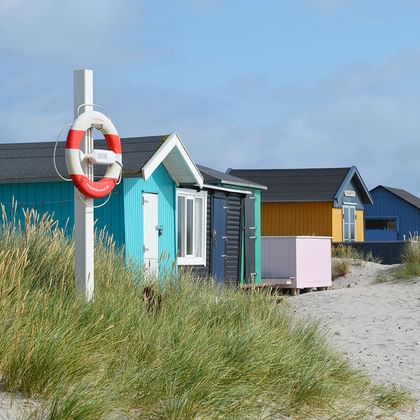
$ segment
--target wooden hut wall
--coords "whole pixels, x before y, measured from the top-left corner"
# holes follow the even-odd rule
[[[225,275],[224,284],[236,286],[240,283],[241,269],[240,264],[241,260],[242,214],[243,198],[242,194],[229,193],[215,190],[208,190],[207,201],[206,258],[206,266],[183,266],[184,269],[191,270],[192,273],[206,279],[211,276],[212,240],[212,234],[211,230],[212,220],[212,201],[213,197],[217,197],[226,198],[228,207],[227,214],[227,230],[226,253],[227,257],[225,263]]]
[[[225,264],[225,284],[233,285],[235,286],[239,284],[240,280],[241,245],[242,217],[242,200],[240,195],[236,194],[231,194],[227,196],[228,200],[227,225],[227,233],[226,254],[227,256]]]

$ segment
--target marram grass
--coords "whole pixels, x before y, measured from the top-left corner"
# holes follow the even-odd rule
[[[310,320],[296,320],[288,303],[279,303],[263,294],[246,294],[239,291],[224,289],[187,275],[169,276],[153,288],[161,297],[160,309],[149,311],[143,297],[142,273],[124,264],[122,257],[105,235],[100,235],[96,246],[94,303],[88,304],[75,297],[73,282],[73,245],[49,217],[40,217],[29,211],[23,227],[4,221],[0,231],[0,376],[3,388],[11,392],[22,391],[26,396],[39,399],[41,403],[36,416],[53,419],[93,419],[123,417],[169,419],[258,419],[279,414],[303,416],[308,415],[329,417],[344,412],[362,416],[367,408],[379,404],[374,387],[358,373],[350,369],[343,357],[330,348],[318,324]],[[381,402],[391,401],[395,406],[395,398],[388,394]]]

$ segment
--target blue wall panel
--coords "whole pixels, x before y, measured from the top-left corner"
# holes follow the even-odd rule
[[[39,183],[22,183],[0,184],[0,201],[4,206],[8,216],[9,220],[13,220],[12,213],[12,202],[15,202],[16,208],[15,216],[17,221],[23,221],[23,209],[33,209],[42,214],[47,213],[53,216],[63,228],[67,223],[68,233],[72,232],[74,220],[74,210],[73,189],[72,184],[61,182],[41,182]]]
[[[390,241],[397,241],[398,239],[398,235],[396,231],[387,230],[371,229],[366,229],[365,227],[365,241],[369,242]]]
[[[41,214],[48,213],[57,221],[62,228],[66,227],[68,236],[72,234],[74,225],[74,188],[72,183],[68,182],[38,182],[36,183],[22,183],[0,184],[0,201],[4,206],[9,220],[13,220],[12,203],[15,199],[16,205],[16,220],[23,223],[23,209],[33,209]],[[120,184],[114,189],[110,200],[105,206],[99,209],[95,209],[95,218],[96,222],[95,227],[99,230],[105,228],[109,234],[113,236],[117,246],[123,245],[124,238],[122,188]],[[100,204],[101,201],[97,200],[95,204]]]
[[[403,240],[404,236],[408,239],[410,232],[420,232],[420,210],[386,190],[382,188],[378,188],[370,192],[374,201],[374,205],[365,205],[365,217],[370,217],[374,216],[379,217],[384,217],[397,218],[398,223],[397,240]]]
[[[110,200],[105,206],[95,210],[96,230],[105,228],[108,233],[112,235],[117,245],[125,247],[127,257],[132,258],[136,263],[143,264],[143,226],[142,192],[158,193],[158,216],[159,224],[163,226],[163,233],[159,238],[160,271],[172,270],[176,260],[176,223],[175,217],[176,199],[176,187],[174,182],[163,165],[160,165],[150,178],[146,182],[141,178],[126,178],[114,189]],[[23,209],[36,209],[40,214],[49,213],[57,221],[61,227],[67,227],[68,236],[73,233],[74,221],[74,189],[72,183],[60,182],[39,182],[37,183],[24,183],[0,184],[0,202],[4,204],[9,220],[12,220],[12,203],[14,199],[17,203],[16,210],[16,217],[17,221],[23,222]],[[98,199],[95,204],[101,204]]]
[[[159,248],[159,265],[161,273],[172,270],[176,260],[176,230],[175,219],[176,197],[176,185],[163,165],[160,165],[149,179],[145,181],[141,178],[125,178],[123,181],[124,201],[125,247],[127,257],[139,264],[143,264],[143,215],[142,196],[143,192],[158,194],[158,222],[163,228],[163,233],[159,238],[158,246]]]

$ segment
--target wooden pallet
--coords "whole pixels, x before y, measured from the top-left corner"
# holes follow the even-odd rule
[[[262,283],[258,284],[254,283],[245,284],[241,285],[241,288],[247,290],[273,289],[280,289],[287,288],[288,285],[291,285],[294,279],[292,276],[288,278],[265,279],[262,280]]]

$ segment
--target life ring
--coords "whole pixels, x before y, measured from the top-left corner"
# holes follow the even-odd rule
[[[78,190],[87,197],[94,198],[100,198],[109,194],[115,186],[120,177],[122,169],[122,153],[120,137],[110,119],[103,114],[97,111],[86,111],[75,119],[67,136],[65,152],[65,159],[68,173]],[[106,141],[108,149],[115,153],[115,161],[107,167],[104,177],[97,181],[90,180],[82,168],[80,145],[86,133],[89,128],[96,128],[102,132]]]

